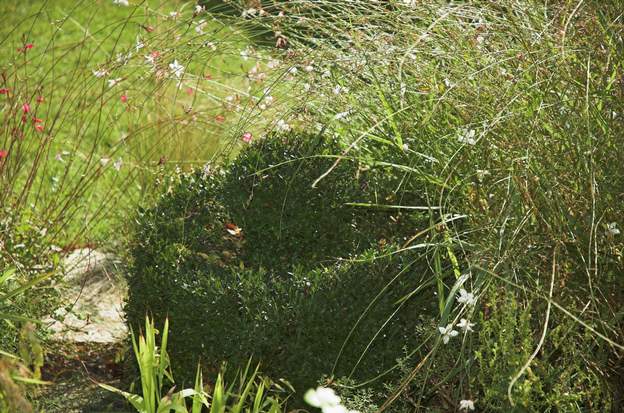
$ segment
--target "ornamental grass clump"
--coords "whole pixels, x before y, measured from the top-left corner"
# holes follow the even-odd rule
[[[616,303],[621,300],[622,243],[617,201],[622,195],[621,151],[616,150],[622,127],[621,67],[622,47],[621,16],[616,5],[590,2],[552,5],[529,1],[420,4],[412,1],[380,2],[298,2],[241,3],[241,15],[274,35],[292,69],[288,72],[300,86],[300,98],[284,122],[305,128],[315,127],[342,142],[334,164],[315,178],[312,186],[321,185],[342,162],[387,166],[403,175],[403,182],[418,186],[429,210],[430,227],[416,229],[404,246],[425,244],[433,273],[438,313],[431,344],[389,394],[383,409],[426,402],[439,406],[491,409],[519,406],[538,411],[550,408],[601,410],[620,404],[622,327]],[[519,359],[504,357],[505,368],[482,356],[493,343],[479,332],[498,330],[500,346],[510,339],[521,349]],[[519,309],[507,325],[523,326],[520,343],[509,329],[494,321],[493,307],[506,314],[507,308],[493,303],[503,288],[517,300]],[[379,202],[367,208],[403,208],[410,204]],[[574,346],[574,351],[565,351],[559,328]],[[497,379],[500,386],[479,382],[480,375]],[[456,357],[449,356],[448,346],[461,346]],[[421,291],[416,284],[412,298]]]
[[[417,183],[431,212],[429,229],[415,228],[405,247],[425,242],[437,295],[430,298],[439,302],[435,334],[399,382],[389,388],[382,410],[419,406],[490,410],[520,408],[538,412],[550,409],[600,411],[622,404],[622,313],[616,304],[622,300],[622,223],[618,203],[624,187],[621,151],[616,150],[622,130],[622,17],[617,5],[592,2],[546,4],[532,1],[451,3],[395,2],[302,2],[266,4],[254,21],[287,40],[292,66],[313,68],[296,76],[302,88],[297,110],[309,125],[319,124],[344,144],[335,165],[354,160],[372,165],[385,165],[402,174],[404,183]],[[313,181],[319,185],[333,173],[330,167]],[[515,300],[517,311],[510,312],[505,300]],[[355,392],[369,383],[344,385]],[[384,208],[405,206],[387,202]],[[421,284],[414,284],[414,299]],[[331,18],[314,19],[329,12]]]

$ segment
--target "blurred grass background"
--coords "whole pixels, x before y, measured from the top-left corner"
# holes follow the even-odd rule
[[[246,27],[234,24],[225,16],[197,12],[195,3],[151,0],[125,6],[106,0],[90,1],[55,0],[36,2],[1,2],[0,13],[13,21],[0,27],[0,58],[5,87],[12,92],[6,99],[17,99],[16,105],[30,101],[33,116],[43,121],[45,133],[51,141],[46,153],[45,169],[36,183],[36,199],[30,201],[34,212],[38,208],[49,208],[51,200],[76,189],[76,181],[85,180],[79,186],[88,187],[89,195],[84,199],[70,231],[80,232],[80,242],[103,241],[115,229],[113,222],[148,195],[155,174],[177,167],[200,166],[227,153],[237,146],[241,119],[250,119],[249,115],[265,93],[266,68],[271,59],[255,48]],[[169,66],[174,60],[184,67],[183,81],[175,82]],[[19,142],[30,153],[35,153],[40,144],[36,138]],[[100,220],[101,209],[113,199],[117,201],[106,206],[111,219]],[[27,174],[16,171],[10,179],[17,181],[26,179]],[[11,136],[0,136],[0,147],[8,146]],[[5,122],[10,121],[11,111],[3,111],[0,117]],[[151,54],[155,63],[152,67],[147,59]],[[33,45],[31,49],[20,51],[27,44]],[[41,95],[43,102],[33,103]],[[88,232],[78,228],[83,223]]]

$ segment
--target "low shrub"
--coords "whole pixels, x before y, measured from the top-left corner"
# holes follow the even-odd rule
[[[388,246],[378,251],[377,245],[390,245],[423,224],[420,213],[406,214],[370,207],[351,207],[345,203],[382,204],[392,201],[393,182],[401,179],[386,172],[379,174],[374,168],[367,171],[345,159],[314,189],[311,183],[333,165],[340,144],[324,137],[287,135],[270,137],[246,149],[221,172],[185,175],[174,190],[165,194],[155,207],[140,212],[133,245],[127,314],[130,325],[139,325],[148,311],[157,319],[168,315],[172,322],[173,358],[181,376],[187,377],[200,358],[211,363],[224,360],[242,364],[252,354],[263,362],[267,374],[291,380],[299,391],[313,386],[322,375],[350,376],[358,380],[370,379],[395,365],[395,357],[418,338],[413,329],[417,314],[430,305],[413,300],[399,301],[413,288],[413,280],[428,272],[426,265],[413,254],[395,254]],[[397,275],[396,279],[376,301],[375,296]],[[359,323],[358,318],[373,303]],[[413,206],[416,201],[414,192],[410,201]]]
[[[511,394],[516,410],[537,412],[552,409],[559,411],[609,411],[614,406],[607,381],[602,372],[608,367],[583,358],[583,347],[594,347],[592,334],[564,317],[556,317],[550,324],[549,338],[527,370],[522,380],[512,387]],[[487,299],[488,316],[482,315],[478,321],[480,328],[475,354],[476,367],[472,385],[482,390],[479,404],[485,411],[511,411],[513,407],[508,397],[508,389],[510,382],[529,358],[535,346],[534,332],[543,321],[543,309],[537,308],[537,303],[521,305],[511,293],[493,288]]]
[[[242,152],[229,166],[216,197],[227,210],[233,223],[243,229],[244,241],[241,258],[250,266],[261,266],[274,271],[285,271],[294,265],[316,267],[320,261],[357,254],[378,242],[400,241],[415,226],[414,216],[372,207],[355,207],[347,204],[396,204],[394,188],[398,186],[402,176],[380,168],[371,169],[367,166],[346,158],[336,165],[326,177],[313,186],[314,182],[332,167],[342,149],[339,142],[329,137],[291,134],[286,136],[273,136]],[[401,195],[408,205],[416,205],[420,194],[403,189]]]
[[[234,365],[243,365],[250,355],[262,361],[264,371],[272,377],[282,377],[289,380],[299,392],[313,386],[324,375],[337,377],[348,376],[358,381],[373,379],[395,366],[397,356],[414,347],[421,338],[417,333],[418,314],[432,311],[431,302],[414,299],[400,302],[411,290],[410,280],[420,276],[422,265],[407,253],[377,259],[372,252],[367,252],[358,259],[308,271],[296,269],[285,278],[273,277],[263,270],[229,268],[221,271],[186,271],[169,275],[175,282],[164,283],[153,278],[150,292],[156,297],[164,296],[168,302],[145,299],[138,283],[131,289],[128,316],[132,324],[147,310],[157,316],[167,314],[172,322],[171,336],[172,350],[170,354],[177,368],[175,375],[191,380],[189,373],[199,360],[210,363],[226,360]],[[388,285],[387,289],[376,301],[375,296]]]
[[[159,260],[156,254],[183,254],[187,249],[199,264],[217,268],[228,265],[264,268],[275,273],[287,271],[295,264],[313,268],[321,261],[356,254],[379,242],[384,244],[403,240],[421,220],[420,215],[379,207],[384,204],[417,204],[420,193],[402,187],[401,199],[397,200],[393,189],[399,185],[402,177],[378,168],[374,170],[346,159],[339,163],[326,178],[312,188],[313,181],[331,168],[340,145],[329,138],[295,134],[286,136],[273,136],[244,150],[237,158],[224,168],[212,173],[200,172],[182,176],[175,189],[165,193],[154,208],[140,211],[134,255],[136,268],[148,267]]]

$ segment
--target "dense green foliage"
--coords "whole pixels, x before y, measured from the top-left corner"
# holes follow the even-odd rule
[[[211,376],[223,360],[238,368],[253,355],[271,377],[289,379],[300,392],[320,380],[335,388],[347,406],[363,413],[470,409],[481,411],[616,411],[624,402],[624,224],[621,205],[624,195],[624,152],[621,147],[624,125],[624,29],[621,1],[472,0],[468,1],[201,0],[194,4],[175,1],[106,1],[91,9],[85,0],[58,0],[53,7],[35,2],[5,2],[0,11],[20,22],[3,28],[0,102],[0,348],[20,355],[0,358],[0,410],[27,410],[16,377],[36,378],[44,355],[32,323],[61,305],[51,278],[64,254],[96,234],[116,247],[126,234],[115,231],[104,215],[122,216],[139,203],[143,205],[131,229],[128,322],[138,330],[147,312],[160,321],[171,318],[172,367],[178,384],[191,385],[199,360]],[[201,165],[217,151],[210,168],[166,175],[172,165]],[[166,177],[163,194],[154,193],[153,176]],[[153,368],[149,355],[142,365]]]
[[[393,212],[345,206],[347,202],[374,202],[373,195],[382,196],[392,179],[389,174],[384,182],[375,178],[376,171],[361,172],[360,180],[372,176],[365,186],[355,177],[358,168],[346,160],[316,189],[310,184],[334,162],[323,155],[339,149],[335,143],[315,137],[272,137],[245,150],[224,172],[203,177],[201,173],[184,177],[172,193],[165,194],[156,207],[141,214],[133,247],[133,264],[127,313],[130,323],[140,322],[146,311],[161,319],[167,313],[172,321],[173,358],[183,374],[201,358],[209,363],[225,360],[241,364],[251,353],[262,359],[265,372],[291,380],[300,391],[312,385],[324,374],[350,375],[352,370],[358,379],[370,379],[394,366],[396,356],[417,342],[412,314],[428,306],[413,299],[398,305],[399,300],[411,291],[413,279],[422,278],[425,266],[411,254],[396,254],[390,249],[384,249],[385,257],[376,257],[376,242],[389,243],[400,233],[402,220]],[[234,222],[242,228],[241,234],[228,234],[226,225]],[[420,213],[403,216],[404,221],[417,226]],[[388,283],[386,293],[375,299]]]
[[[248,155],[246,151],[225,173],[209,196],[227,217],[213,226],[221,229],[229,220],[242,228],[244,236],[230,241],[236,248],[227,275],[217,275],[211,285],[222,279],[237,295],[246,283],[280,291],[285,279],[296,279],[322,262],[327,273],[343,277],[340,268],[332,268],[331,257],[354,256],[384,239],[424,251],[422,277],[411,283],[412,301],[435,302],[423,311],[423,320],[412,319],[411,324],[423,329],[405,353],[392,348],[401,379],[385,378],[385,389],[342,388],[343,395],[361,410],[384,403],[399,412],[418,407],[454,409],[473,400],[481,410],[605,410],[621,403],[622,363],[622,259],[621,215],[618,205],[624,183],[622,151],[617,150],[622,130],[622,35],[618,7],[596,7],[596,3],[548,5],[536,2],[392,2],[301,2],[285,7],[278,19],[269,12],[253,21],[289,41],[283,59],[304,69],[292,77],[304,85],[291,117],[286,119],[304,130],[319,125],[339,144],[320,153],[345,157],[318,185],[328,184],[327,194],[352,194],[336,203],[361,202],[393,207],[431,206],[409,225],[409,237],[387,219],[366,228],[366,222],[375,222],[375,213],[358,221],[356,207],[337,223],[319,208],[310,185],[332,165],[333,158],[320,168],[284,168],[290,153]],[[276,335],[268,342],[290,343],[290,330],[250,329],[240,340],[256,340],[253,349],[264,347],[255,336]],[[220,317],[230,317],[244,303],[264,301],[243,292],[240,299],[231,298]],[[379,186],[357,193],[358,173],[370,167]],[[162,238],[167,248],[193,255],[186,241],[175,244]],[[337,243],[332,234],[342,231],[346,221],[356,229]],[[456,302],[460,286],[473,296],[470,304]],[[141,218],[137,240],[147,239],[144,229],[152,211]],[[314,8],[332,13],[329,19],[308,19]],[[349,285],[347,290],[364,291],[372,281],[361,274],[362,286]],[[292,294],[281,302],[304,308]],[[361,384],[361,375],[341,383]],[[284,374],[297,378],[296,365]],[[355,343],[344,351],[361,352]],[[136,263],[140,263],[142,251],[135,249]],[[357,304],[351,304],[354,315],[361,312]],[[221,247],[202,254],[221,254]],[[397,274],[399,267],[381,273]],[[464,329],[471,319],[474,331]],[[173,280],[168,289],[181,288]],[[143,270],[136,264],[135,279]],[[266,352],[267,361],[279,358]],[[280,322],[268,315],[266,323]],[[322,198],[331,211],[332,201]],[[189,281],[203,278],[188,274]]]
[[[607,411],[614,401],[609,399],[611,390],[600,372],[608,366],[595,364],[586,370],[581,362],[582,356],[580,349],[594,346],[592,336],[562,317],[558,317],[553,323],[549,341],[543,349],[542,355],[532,364],[525,380],[515,387],[513,393],[515,402],[523,409],[531,409],[535,406],[550,406],[560,411]],[[513,295],[502,290],[493,292],[486,298],[489,315],[480,317],[479,347],[475,354],[475,359],[479,367],[474,379],[483,390],[481,404],[487,411],[494,411],[507,403],[507,389],[510,378],[516,374],[529,357],[532,349],[533,334],[531,325],[537,321],[532,313],[531,303],[521,307]]]
[[[624,187],[623,152],[617,149],[623,129],[621,7],[612,2],[562,2],[555,5],[538,2],[395,2],[401,7],[391,10],[382,2],[331,3],[337,16],[330,21],[302,19],[306,2],[297,3],[303,10],[274,25],[290,38],[293,54],[320,67],[301,81],[315,86],[315,96],[333,96],[321,106],[302,101],[301,106],[311,110],[311,119],[323,119],[345,141],[359,143],[352,156],[361,160],[371,157],[367,147],[383,139],[389,146],[407,146],[410,158],[392,162],[397,167],[413,171],[408,181],[419,181],[428,202],[441,210],[432,217],[438,228],[427,233],[429,242],[438,241],[427,250],[438,280],[445,281],[438,298],[451,293],[454,273],[469,275],[465,288],[475,294],[478,303],[475,307],[455,306],[449,318],[441,306],[437,326],[454,325],[460,334],[441,347],[430,346],[432,356],[409,362],[402,382],[388,383],[388,395],[399,412],[410,406],[457,408],[461,400],[472,399],[479,410],[508,411],[513,409],[534,411],[561,410],[602,411],[622,404],[623,296],[622,214],[618,203]],[[457,325],[461,318],[473,320],[475,332],[465,334]],[[459,213],[461,225],[448,226],[449,217]],[[313,53],[308,47],[308,33],[317,35]],[[389,161],[384,153],[374,155],[378,161]],[[335,120],[348,109],[348,117]],[[507,294],[492,294],[503,288]]]
[[[369,169],[363,164],[347,159],[339,163],[326,178],[313,187],[313,182],[331,167],[342,148],[338,143],[324,136],[290,134],[286,137],[276,136],[262,141],[258,145],[243,152],[227,169],[226,178],[216,196],[230,213],[232,221],[243,229],[245,237],[242,259],[253,266],[261,266],[273,271],[287,270],[293,266],[314,267],[324,260],[356,254],[383,239],[388,242],[399,241],[415,224],[413,216],[383,211],[375,207],[354,207],[346,204],[383,204],[394,201],[394,189],[399,183],[401,177],[381,168]],[[419,193],[406,191],[400,195],[409,206],[418,202]]]
[[[45,316],[51,314],[60,304],[61,300],[52,280],[59,280],[59,252],[56,247],[50,244],[46,236],[49,229],[45,226],[37,223],[32,219],[25,219],[17,222],[7,210],[4,221],[0,222],[0,275],[7,274],[0,283],[0,301],[2,316],[0,316],[0,350],[9,351],[14,351],[18,348],[20,331],[26,321],[36,322]],[[10,294],[10,299],[3,298]],[[13,294],[17,291],[22,291],[18,294]]]

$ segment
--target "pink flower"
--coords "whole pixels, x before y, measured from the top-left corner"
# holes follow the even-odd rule
[[[1,150],[0,151],[0,160],[1,160],[5,159],[8,155],[8,151],[3,149]]]
[[[43,121],[42,119],[35,117],[32,118],[33,123],[42,123]]]
[[[26,44],[25,46],[17,49],[19,53],[20,52],[25,52],[33,48],[33,45],[31,44]]]
[[[123,94],[125,95],[121,95],[120,100],[121,98],[121,102],[126,103],[127,103],[128,99],[127,95]]]
[[[38,132],[42,132],[44,130],[44,126],[41,124],[37,124],[36,123],[35,128]]]
[[[44,97],[42,96],[38,96],[36,100],[38,104],[39,103],[43,103],[44,101]]]
[[[0,88],[0,94],[7,94],[9,93],[9,89],[5,88]]]
[[[253,137],[251,133],[249,132],[245,132],[242,136],[242,140],[247,143],[250,143],[252,141]]]
[[[30,111],[30,105],[28,103],[24,103],[22,106],[22,109],[24,113],[29,113]]]
[[[223,115],[217,115],[215,118],[216,121],[220,123],[224,122],[225,118]]]
[[[188,87],[190,88],[187,88],[186,92],[189,96],[193,95],[193,91],[194,92],[192,88]]]
[[[25,47],[21,47],[16,50],[19,52],[26,52],[26,51],[31,49],[35,46],[31,43],[28,43],[23,46]]]

